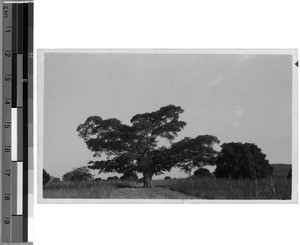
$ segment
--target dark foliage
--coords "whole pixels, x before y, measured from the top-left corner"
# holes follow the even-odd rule
[[[221,153],[218,158],[216,163],[217,167],[215,171],[215,175],[217,178],[221,178],[244,179],[246,178],[251,179],[261,179],[266,178],[272,175],[272,168],[261,149],[254,144],[246,143],[235,143],[226,143],[222,145]]]
[[[171,153],[169,155],[170,161],[175,161],[177,167],[179,167],[186,172],[190,173],[194,168],[201,168],[207,165],[215,165],[218,154],[218,152],[213,148],[215,144],[219,144],[219,141],[217,137],[210,135],[200,135],[195,138],[191,138],[187,137],[182,140],[178,142],[173,144],[170,150]]]
[[[292,171],[291,169],[287,176],[287,179],[292,179]]]
[[[102,181],[102,178],[96,178],[92,181]]]
[[[209,170],[204,168],[201,168],[199,169],[194,172],[194,176],[196,177],[203,178],[212,178],[213,176]]]
[[[115,181],[119,179],[117,176],[111,176],[113,177],[109,177],[108,176],[107,181]]]
[[[85,166],[83,167],[76,168],[71,171],[67,173],[62,177],[64,181],[78,182],[83,181],[91,181],[93,179],[93,175],[91,174],[89,169],[87,169],[89,168]]]
[[[169,176],[167,176],[163,179],[168,180],[173,179]]]
[[[47,172],[44,168],[43,171],[43,185],[47,184],[49,182],[51,178],[50,174],[48,173]]]
[[[126,173],[120,177],[121,180],[133,182],[138,182],[138,176],[134,173]]]
[[[60,179],[56,177],[52,177],[51,180],[51,182],[55,183],[56,182],[60,182],[61,180]]]

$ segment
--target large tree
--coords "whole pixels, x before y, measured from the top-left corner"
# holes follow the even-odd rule
[[[238,143],[233,142],[229,143],[225,143],[222,145],[222,149],[216,163],[217,167],[215,171],[215,176],[218,178],[231,178],[236,179],[245,178],[257,180],[258,179],[266,178],[272,175],[272,167],[269,162],[266,158],[266,156],[258,146],[254,144],[250,143]]]
[[[99,116],[90,116],[84,123],[79,125],[77,129],[79,135],[85,142],[89,150],[93,151],[95,157],[103,156],[105,160],[93,161],[89,161],[89,168],[93,169],[97,169],[101,172],[115,172],[124,174],[129,173],[143,173],[144,187],[152,187],[151,181],[154,174],[159,174],[165,171],[169,171],[173,166],[174,162],[170,161],[164,161],[167,157],[169,153],[169,148],[158,145],[161,139],[165,139],[171,142],[175,139],[177,135],[184,127],[187,123],[179,120],[179,115],[184,112],[180,106],[168,105],[156,111],[148,113],[138,114],[132,117],[131,121],[131,125],[125,125],[119,120],[114,118],[108,119],[103,119]]]

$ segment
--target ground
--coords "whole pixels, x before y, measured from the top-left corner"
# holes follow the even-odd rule
[[[111,194],[110,198],[117,199],[192,199],[196,198],[194,196],[186,195],[176,191],[170,190],[170,188],[166,187],[158,187],[154,188],[119,188],[111,193]]]

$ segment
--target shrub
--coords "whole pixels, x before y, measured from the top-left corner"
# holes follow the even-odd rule
[[[168,180],[173,179],[169,176],[167,176],[163,179]]]
[[[201,168],[199,169],[194,172],[194,176],[197,177],[203,178],[205,177],[209,178],[213,177],[213,176],[209,170],[204,168]]]
[[[108,176],[107,181],[115,181],[119,179],[117,176],[111,176],[113,177],[109,177]]]
[[[266,158],[266,155],[261,152],[263,151],[254,144],[246,143],[226,143],[222,145],[221,155],[219,155],[216,163],[217,167],[215,171],[215,176],[218,178],[223,178],[242,179],[246,178],[251,179],[261,179],[266,178],[272,175],[272,171],[273,169],[269,162]]]
[[[91,181],[93,179],[93,175],[90,172],[89,168],[85,166],[83,167],[76,168],[69,172],[64,175],[63,176],[63,180],[66,181],[76,182],[87,181]]]
[[[52,177],[50,181],[53,182],[60,182],[61,180],[60,179],[56,177]]]
[[[124,175],[119,178],[122,180],[124,180],[133,182],[137,182],[138,180],[138,176],[134,173],[125,173]]]
[[[95,178],[94,181],[102,181],[102,178]]]
[[[48,173],[47,172],[44,168],[43,171],[43,185],[47,184],[49,182],[51,178],[50,174]]]

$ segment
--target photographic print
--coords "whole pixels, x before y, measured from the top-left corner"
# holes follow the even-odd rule
[[[297,203],[297,84],[297,52],[293,50],[38,50],[38,139],[39,201],[44,203],[103,202],[156,202],[160,203],[177,202],[199,203],[276,202]]]

